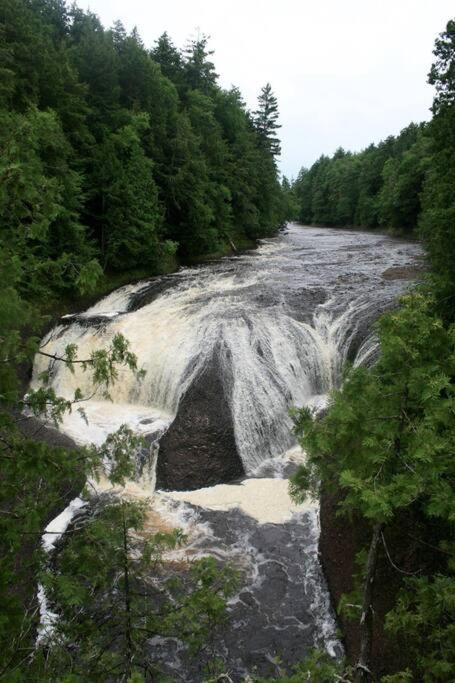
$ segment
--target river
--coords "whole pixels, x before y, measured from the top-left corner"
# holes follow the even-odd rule
[[[168,524],[182,526],[190,538],[184,552],[187,558],[209,553],[224,561],[229,560],[243,568],[243,587],[230,603],[230,627],[217,637],[216,648],[234,680],[243,680],[249,671],[271,676],[299,661],[313,645],[323,646],[336,656],[342,652],[325,582],[318,561],[318,507],[313,501],[299,508],[288,498],[287,477],[303,455],[295,445],[289,407],[307,405],[317,410],[326,405],[329,392],[340,385],[343,365],[348,360],[356,364],[373,363],[378,348],[371,326],[383,310],[389,309],[408,285],[423,256],[420,245],[375,233],[290,225],[277,237],[262,241],[256,250],[124,287],[114,292],[83,313],[64,318],[47,336],[45,350],[61,356],[67,344],[77,343],[79,356],[86,357],[93,349],[106,346],[117,332],[126,336],[145,374],[138,379],[123,369],[111,393],[112,403],[95,394],[84,406],[88,425],[77,411],[66,416],[60,429],[80,444],[99,443],[124,422],[146,437],[148,447],[138,463],[138,481],[127,487],[130,495],[153,496],[151,506]],[[72,398],[77,386],[88,396],[92,391],[89,375],[39,357],[34,365],[34,384],[42,371],[49,368],[53,387],[60,396]],[[156,639],[151,645],[169,673],[175,672],[187,682],[201,680],[201,672],[177,640]]]

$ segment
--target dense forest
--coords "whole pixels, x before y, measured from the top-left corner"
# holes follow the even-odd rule
[[[410,124],[397,137],[391,136],[377,145],[373,144],[360,153],[351,153],[339,148],[332,157],[322,156],[308,169],[302,169],[293,185],[296,215],[300,221],[306,224],[317,224],[333,226],[359,226],[369,228],[390,228],[409,234],[415,229],[421,209],[421,195],[431,156],[431,138],[427,124]]]
[[[340,148],[331,157],[323,155],[308,169],[303,167],[291,187],[285,180],[294,217],[305,224],[316,224],[339,227],[343,226],[390,230],[396,233],[417,236],[419,223],[423,223],[423,212],[433,205],[437,145],[445,144],[447,171],[452,167],[449,162],[451,138],[449,129],[442,131],[442,125],[433,121],[429,123],[411,123],[396,136],[390,136],[377,144],[371,144],[361,152],[353,153]],[[437,87],[439,100],[447,106],[451,103],[449,95],[442,90],[450,88],[450,67],[443,86],[439,85],[441,77],[436,62],[428,81]],[[434,103],[433,112],[437,113],[441,105]]]
[[[162,268],[167,256],[177,251],[180,258],[224,251],[229,246],[273,233],[283,221],[283,209],[275,159],[280,150],[275,136],[278,114],[277,103],[269,84],[261,90],[256,112],[248,112],[238,89],[224,90],[219,86],[206,36],[189,41],[183,50],[177,49],[165,32],[150,50],[145,48],[136,29],[129,35],[120,23],[105,31],[96,16],[56,0],[4,0],[0,15],[2,61],[0,102],[2,163],[1,245],[26,263],[34,259],[33,280],[22,284],[27,289],[46,287],[51,277],[55,288],[79,287],[102,272],[144,267],[150,272]]]
[[[340,606],[341,619],[358,623],[358,647],[341,663],[316,650],[284,683],[349,681],[393,683],[451,681],[455,678],[454,412],[455,222],[455,21],[437,38],[429,81],[436,90],[431,123],[407,126],[400,134],[355,154],[339,149],[332,158],[322,157],[291,184],[278,178],[278,104],[269,83],[260,92],[256,111],[248,111],[237,88],[221,89],[205,35],[178,49],[166,33],[146,48],[136,30],[128,34],[120,23],[107,31],[95,15],[59,0],[2,0],[0,4],[0,351],[0,679],[13,683],[21,681],[164,681],[148,642],[155,636],[179,637],[204,666],[204,681],[228,680],[210,648],[211,637],[227,618],[227,603],[242,577],[208,557],[193,564],[191,572],[164,584],[163,553],[184,543],[181,532],[144,534],[147,512],[143,504],[97,498],[90,515],[81,514],[51,565],[40,540],[46,523],[104,466],[116,485],[133,476],[140,440],[126,427],[111,435],[103,446],[72,450],[61,434],[47,439],[33,416],[47,415],[57,426],[64,412],[78,408],[87,397],[76,391],[72,401],[57,396],[43,375],[41,388],[25,394],[34,355],[41,352],[40,339],[53,316],[80,305],[81,295],[98,294],[124,279],[163,272],[182,263],[239,249],[275,232],[292,215],[304,223],[391,229],[420,237],[426,246],[430,271],[425,280],[377,324],[382,356],[372,368],[347,369],[342,390],[333,393],[328,413],[318,421],[305,409],[294,412],[296,435],[309,457],[290,483],[296,499],[330,490],[351,525],[362,525],[365,543],[358,549],[358,572]],[[54,363],[81,364],[106,397],[121,367],[141,373],[126,338],[118,334],[109,346],[80,359],[73,344]],[[379,626],[401,652],[385,672],[371,657],[379,622],[375,607],[378,568],[389,563],[397,577],[390,590],[395,602]],[[43,595],[59,609],[58,621],[49,609],[43,619]],[[403,549],[398,561],[390,555],[399,543]]]
[[[146,48],[136,30],[128,34],[120,23],[106,31],[96,16],[62,0],[1,0],[0,9],[0,261],[2,273],[0,289],[1,358],[0,373],[0,545],[0,679],[9,680],[105,680],[106,671],[127,678],[139,669],[152,676],[153,663],[145,651],[137,667],[132,661],[152,633],[187,633],[189,646],[197,654],[224,614],[225,598],[231,589],[210,562],[196,566],[194,584],[204,587],[189,594],[179,587],[167,605],[158,600],[160,586],[149,587],[151,611],[134,612],[126,586],[140,583],[140,567],[130,564],[128,532],[142,525],[145,511],[120,504],[98,512],[85,531],[95,552],[79,559],[69,544],[59,586],[47,571],[39,543],[43,528],[52,516],[81,489],[87,476],[109,460],[111,481],[122,481],[133,473],[137,439],[126,429],[113,436],[103,449],[81,451],[75,459],[63,437],[46,438],[30,416],[47,413],[57,425],[64,411],[75,409],[85,397],[76,394],[73,402],[61,399],[47,386],[22,398],[28,382],[30,367],[49,317],[79,305],[81,294],[99,294],[130,278],[165,272],[184,262],[253,245],[257,238],[274,234],[285,219],[284,201],[275,160],[280,151],[278,138],[278,104],[268,83],[260,91],[256,110],[249,113],[237,88],[221,89],[206,36],[200,36],[178,50],[166,33]],[[121,365],[138,372],[127,341],[118,335],[108,349],[100,349],[83,362],[95,385],[107,393]],[[62,618],[52,654],[44,646],[35,652],[36,629],[40,619],[35,585],[39,574],[48,594],[62,598],[68,619]],[[98,621],[80,621],[80,606],[93,598],[93,590],[110,610],[116,602],[119,625],[103,623],[101,602],[97,604]],[[161,551],[182,541],[179,537],[159,535],[140,549],[158,571]],[[77,655],[67,655],[64,643],[73,638],[84,645]],[[119,562],[125,571],[114,592],[102,593],[119,570]],[[74,348],[55,362],[80,363]],[[114,550],[120,542],[125,544],[124,552]],[[75,547],[88,542],[75,537]],[[119,595],[123,598],[123,612],[118,605]],[[113,520],[122,524],[114,531]]]

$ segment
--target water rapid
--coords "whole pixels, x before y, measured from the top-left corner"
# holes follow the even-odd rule
[[[317,556],[318,523],[316,506],[298,509],[289,499],[285,481],[297,456],[289,411],[290,406],[321,406],[330,391],[340,384],[343,365],[348,360],[358,365],[374,361],[378,344],[371,327],[378,314],[390,307],[409,283],[407,275],[421,257],[420,245],[376,234],[337,229],[310,228],[292,224],[276,238],[264,240],[255,251],[123,287],[80,314],[65,317],[43,340],[44,351],[60,356],[69,343],[78,345],[78,357],[87,357],[93,349],[107,346],[117,332],[125,335],[145,374],[140,379],[123,369],[111,393],[112,403],[95,394],[84,405],[88,426],[76,410],[65,417],[61,429],[78,443],[100,443],[124,422],[146,436],[158,458],[158,486],[169,491],[155,495],[155,505],[176,524],[190,526],[190,549],[195,557],[206,552],[247,565],[246,583],[230,607],[234,628],[220,636],[219,650],[237,681],[254,668],[264,675],[276,674],[272,660],[279,655],[286,666],[296,662],[313,644],[322,644],[334,653],[341,651],[335,635],[336,627]],[[78,368],[73,374],[62,364],[37,356],[32,385],[37,385],[40,373],[48,370],[56,393],[71,400],[78,386],[86,397],[92,395],[90,375]],[[186,661],[182,644],[163,640],[152,645],[161,653],[169,673],[176,670],[184,681],[199,681],[197,666]],[[221,485],[244,472],[244,479],[228,486]],[[146,495],[152,494],[151,479],[142,484]]]

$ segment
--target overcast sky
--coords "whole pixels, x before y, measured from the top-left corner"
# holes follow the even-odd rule
[[[425,80],[431,64],[434,40],[455,13],[452,0],[124,0],[79,0],[78,4],[95,12],[107,28],[119,18],[128,30],[137,26],[146,46],[151,47],[158,36],[166,30],[177,46],[183,46],[188,38],[200,32],[210,35],[221,86],[238,85],[250,109],[255,107],[257,93],[268,80],[279,100],[282,144],[281,169],[287,176],[296,176],[301,166],[309,166],[322,154],[332,154],[338,146],[353,150],[359,150],[392,134],[396,134],[407,124],[429,119],[433,92]]]

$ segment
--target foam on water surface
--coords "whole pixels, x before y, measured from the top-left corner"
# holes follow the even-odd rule
[[[247,474],[255,470],[266,459],[279,456],[293,444],[289,407],[311,404],[315,396],[326,394],[339,383],[343,364],[351,353],[353,361],[367,333],[368,326],[394,299],[407,283],[383,280],[382,273],[389,267],[411,262],[420,252],[421,247],[373,234],[360,235],[341,230],[324,230],[292,226],[280,237],[264,241],[256,252],[229,258],[198,268],[184,269],[173,275],[122,287],[70,321],[56,327],[44,341],[43,351],[62,356],[68,344],[77,344],[79,358],[88,358],[94,350],[107,347],[118,332],[126,336],[146,377],[135,377],[127,368],[120,368],[118,380],[111,390],[114,408],[104,403],[99,393],[83,404],[92,427],[86,429],[76,413],[65,419],[61,428],[79,443],[99,441],[122,420],[144,434],[142,419],[157,420],[157,431],[176,416],[181,398],[215,355],[219,361],[232,416],[237,448]],[[37,386],[40,372],[50,371],[52,385],[58,395],[71,399],[77,387],[88,397],[93,391],[90,373],[76,366],[74,374],[62,364],[39,355],[36,360],[32,386]],[[377,343],[373,336],[359,350],[359,362],[373,358]]]
[[[303,510],[315,507],[315,503],[309,502],[306,506],[298,505],[291,500],[289,493],[289,484],[286,479],[268,478],[259,478],[257,479],[247,479],[238,484],[224,484],[192,491],[174,492],[167,495],[174,500],[185,501],[197,506],[213,510],[226,511],[236,507],[260,523],[282,523],[291,519],[295,513],[299,513]]]
[[[163,411],[151,407],[129,403],[115,403],[108,401],[91,400],[83,404],[83,415],[73,408],[72,412],[65,414],[60,428],[79,445],[94,444],[98,446],[104,442],[109,434],[118,430],[121,425],[126,425],[139,435],[154,434],[161,435],[172,421],[174,416]]]
[[[91,399],[83,403],[87,421],[75,410],[64,418],[61,428],[79,444],[100,443],[123,423],[155,443],[175,419],[182,398],[216,355],[232,420],[237,449],[249,477],[239,482],[190,491],[154,492],[154,472],[122,487],[112,487],[104,476],[89,485],[98,492],[151,501],[147,529],[151,532],[181,527],[188,537],[185,546],[169,554],[168,560],[188,561],[208,554],[241,567],[245,574],[243,588],[230,603],[234,630],[225,632],[219,645],[237,682],[255,667],[266,675],[272,658],[285,656],[287,665],[297,662],[310,647],[320,644],[337,656],[341,651],[329,598],[318,560],[318,509],[314,501],[298,506],[290,499],[287,478],[305,455],[295,446],[289,407],[308,406],[316,415],[326,408],[330,391],[340,385],[343,364],[348,358],[356,364],[369,364],[378,352],[377,339],[370,333],[371,323],[392,304],[407,283],[381,278],[387,268],[411,264],[421,253],[420,247],[376,234],[291,226],[280,237],[263,241],[257,251],[194,268],[183,269],[173,275],[120,288],[86,311],[62,321],[44,340],[44,351],[62,356],[68,343],[78,345],[78,358],[87,358],[94,350],[108,346],[117,332],[126,336],[146,377],[135,377],[128,369],[121,369],[109,403],[93,391],[90,374],[77,367],[74,373],[42,356],[36,358],[32,387],[38,386],[40,373],[48,370],[55,393],[71,400],[77,387]],[[198,681],[179,644],[162,637],[155,645],[184,681]],[[45,595],[40,587],[41,605],[46,612]],[[67,510],[56,527],[70,518]],[[243,652],[240,643],[249,643]]]

